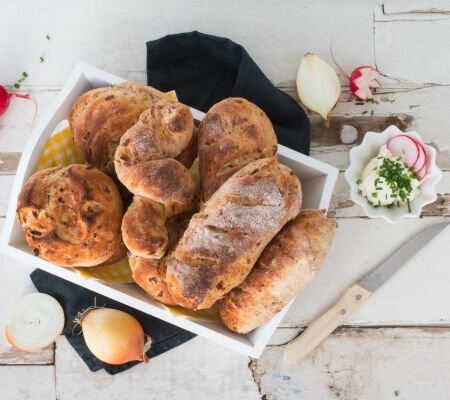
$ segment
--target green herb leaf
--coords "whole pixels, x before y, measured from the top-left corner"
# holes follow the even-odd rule
[[[396,390],[394,392],[394,396],[397,397],[398,397],[400,393],[398,392],[400,391]]]
[[[15,82],[13,86],[15,87],[13,88],[19,89],[20,88],[20,84],[16,82],[16,84]]]
[[[22,76],[25,78],[29,77],[27,76],[29,75],[25,72],[22,72]]]
[[[44,57],[40,56],[39,59],[40,59],[40,63],[43,63],[44,61]]]
[[[366,110],[362,112],[362,115],[364,115],[368,113],[368,111]]]
[[[356,182],[358,185],[362,183],[362,179],[360,178],[359,177],[356,181]]]
[[[372,109],[370,113],[372,117],[374,114],[374,110],[373,111]]]
[[[47,40],[50,40],[50,38],[49,34],[45,34],[47,35],[45,36]]]

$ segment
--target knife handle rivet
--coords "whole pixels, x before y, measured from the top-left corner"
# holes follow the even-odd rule
[[[340,312],[341,315],[345,315],[346,314],[346,310],[345,309],[341,309]]]
[[[363,295],[358,294],[357,296],[356,294],[356,300],[361,300],[362,296]]]

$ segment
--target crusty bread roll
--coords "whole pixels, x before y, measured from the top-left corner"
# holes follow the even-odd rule
[[[166,281],[166,256],[160,259],[150,258],[145,258],[134,255],[130,255],[129,259],[132,276],[136,283],[156,300],[164,304],[174,306],[176,303],[168,291]],[[168,241],[168,250],[172,250],[184,232],[192,215],[191,213],[181,213],[171,218],[167,221]]]
[[[109,87],[94,89],[85,93],[77,99],[70,112],[69,123],[78,149],[87,162],[110,175],[114,174],[113,160],[116,148],[122,135],[133,125],[137,122],[141,113],[161,99],[167,98],[165,94],[153,88],[128,82],[124,82]]]
[[[301,202],[301,189],[299,180],[289,168],[279,163],[273,158],[254,161],[243,168],[226,181],[191,220],[187,229],[179,243],[168,258],[166,278],[169,290],[174,300],[181,306],[192,309],[203,309],[211,307],[215,302],[234,287],[240,284],[251,269],[265,247],[287,221],[291,220],[300,212]]]
[[[166,225],[166,216],[163,205],[152,200],[144,198],[140,196],[135,196],[131,204],[126,211],[122,221],[122,234],[124,242],[131,253],[137,256],[148,258],[160,258],[165,254],[168,241],[168,235]]]
[[[255,160],[274,156],[277,150],[277,139],[272,124],[264,112],[254,104],[242,98],[228,98],[214,105],[208,112],[199,127],[198,147],[201,195],[201,202],[207,201],[218,188],[232,175],[242,167]]]
[[[164,255],[167,244],[167,231],[165,227],[166,219],[185,210],[192,201],[195,193],[195,184],[185,166],[175,158],[180,156],[191,145],[194,132],[194,123],[192,114],[188,106],[167,100],[161,100],[140,115],[139,121],[128,130],[121,138],[115,156],[115,167],[118,178],[135,197],[125,216],[122,226],[124,243],[132,254],[146,258],[160,258]]]
[[[239,333],[245,334],[269,321],[272,317],[291,301],[299,292],[303,290],[314,277],[322,264],[332,243],[336,227],[335,221],[327,218],[321,210],[305,210],[279,232],[264,250],[258,261],[250,273],[240,285],[229,292],[218,303],[218,310],[222,321],[231,330]]]
[[[194,195],[195,185],[187,169],[179,161],[175,160],[186,148],[190,142],[194,131],[193,117],[189,107],[177,102],[171,102],[167,100],[159,102],[141,114],[138,122],[123,135],[115,155],[115,166],[118,178],[127,188],[131,193],[153,200],[164,205],[169,215],[174,215],[184,210],[190,203]]]
[[[18,220],[25,234],[27,242],[36,254],[51,262],[64,267],[86,267],[98,265],[112,258],[120,248],[121,236],[120,230],[123,213],[121,199],[117,189],[111,178],[95,168],[84,165],[75,164],[62,168],[51,168],[40,171],[34,174],[28,179],[19,196],[17,210]]]

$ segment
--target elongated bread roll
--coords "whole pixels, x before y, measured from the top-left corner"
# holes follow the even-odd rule
[[[272,124],[264,112],[256,105],[243,98],[227,98],[212,106],[201,123],[198,136],[198,147],[201,194],[201,203],[207,201],[218,188],[231,176],[241,168],[255,160],[274,156],[277,150],[277,140]]]
[[[211,307],[222,296],[243,281],[268,243],[285,224],[300,212],[302,197],[300,183],[294,172],[272,157],[251,162],[226,181],[191,220],[187,229],[173,253],[168,257],[166,281],[173,299],[181,306],[192,309],[203,309]]]
[[[296,296],[299,292],[303,290],[314,277],[322,264],[332,243],[336,227],[335,221],[327,218],[321,210],[305,210],[296,218],[287,224],[265,249],[254,268],[242,283],[224,296],[218,303],[219,313],[223,323],[231,330],[240,333],[245,334],[267,322]]]

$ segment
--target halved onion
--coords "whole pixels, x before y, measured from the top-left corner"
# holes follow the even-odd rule
[[[319,114],[328,122],[329,113],[335,106],[340,96],[341,90],[341,86],[336,73],[330,65],[314,54],[308,53],[302,59],[298,70],[296,83],[298,95],[302,104],[310,110]]]
[[[37,351],[51,344],[61,334],[64,327],[64,313],[60,304],[52,297],[46,294],[40,293],[31,293],[23,297],[16,302],[11,310],[6,323],[5,332],[6,338],[11,345],[21,350],[31,352]]]

